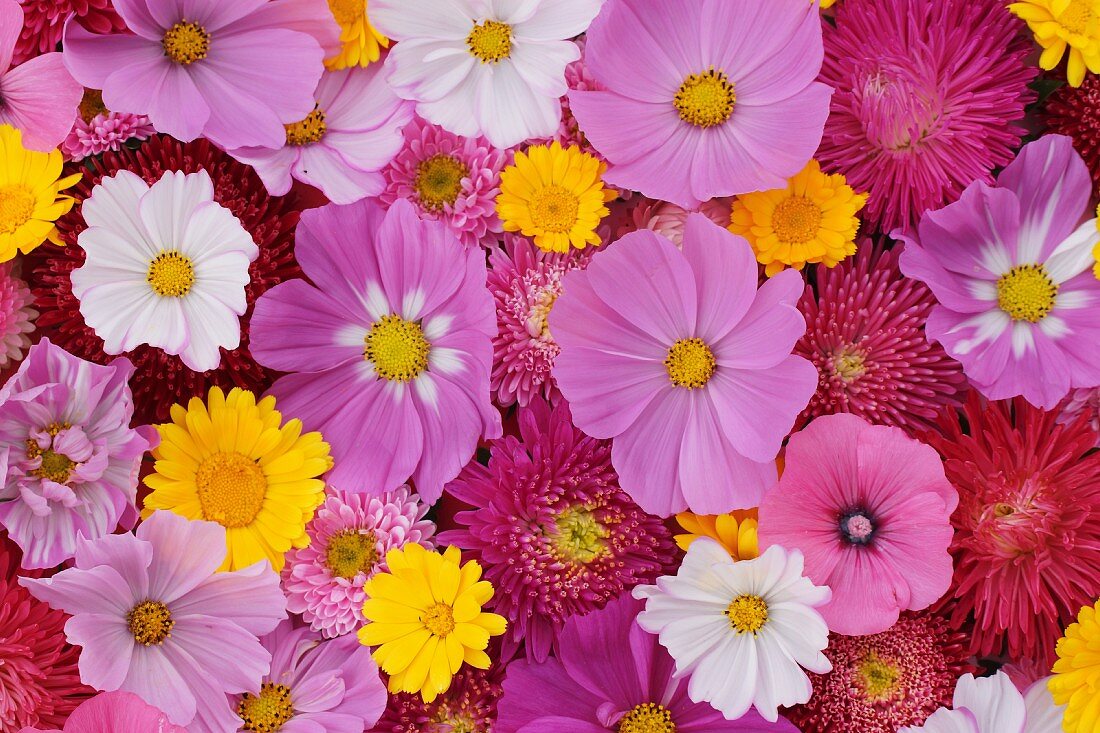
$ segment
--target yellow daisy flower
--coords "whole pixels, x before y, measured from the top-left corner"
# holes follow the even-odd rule
[[[325,64],[327,68],[334,70],[357,66],[365,67],[378,60],[382,49],[389,47],[389,39],[377,31],[370,22],[367,13],[368,0],[328,0],[329,7],[341,30],[340,40],[342,45],[340,52],[335,56],[326,60]]]
[[[441,555],[414,543],[390,551],[386,555],[387,570],[374,575],[366,583],[364,589],[368,597],[362,609],[368,623],[358,631],[359,640],[364,645],[377,647],[371,656],[389,676],[389,692],[420,693],[425,702],[430,702],[449,688],[452,679],[464,663],[486,670],[492,662],[485,651],[491,637],[503,634],[506,629],[506,620],[498,614],[482,612],[482,607],[492,598],[494,590],[490,582],[481,580],[482,569],[476,560],[461,564],[461,553],[457,547],[450,547]]]
[[[1100,0],[1022,0],[1008,5],[1009,10],[1027,23],[1037,42],[1043,49],[1039,62],[1041,68],[1049,70],[1058,65],[1068,50],[1067,77],[1069,84],[1075,87],[1080,86],[1087,70],[1093,73],[1100,73]]]
[[[601,243],[596,228],[609,211],[605,204],[616,197],[615,190],[603,187],[602,176],[606,169],[605,163],[573,146],[565,149],[556,141],[551,146],[537,145],[515,154],[514,163],[505,168],[501,176],[501,191],[496,200],[498,213],[505,231],[520,232],[545,251],[568,252],[571,246],[580,249]]]
[[[21,130],[3,123],[0,127],[0,158],[4,163],[0,168],[0,263],[12,260],[18,252],[29,253],[45,241],[61,244],[54,222],[72,208],[75,200],[70,196],[62,196],[59,192],[73,185],[81,179],[80,173],[62,178],[63,158],[59,149],[48,153],[28,150],[23,146]]]
[[[757,532],[757,509],[751,509],[719,515],[701,515],[685,512],[676,515],[676,520],[687,533],[674,536],[675,541],[680,548],[686,551],[693,541],[702,537],[709,537],[718,541],[735,560],[749,560],[759,556]]]
[[[857,194],[846,183],[843,175],[822,173],[818,162],[812,159],[804,169],[793,177],[784,188],[745,194],[737,197],[732,204],[730,231],[747,239],[769,277],[790,266],[800,270],[808,263],[820,263],[830,267],[856,252],[855,237],[861,222],[856,215],[868,201],[866,194]]]
[[[1085,606],[1079,613],[1077,622],[1070,625],[1056,645],[1057,660],[1053,668],[1054,676],[1048,681],[1048,687],[1057,705],[1066,705],[1062,729],[1068,733],[1100,733],[1100,600],[1093,606]]]
[[[237,570],[267,558],[277,572],[284,566],[284,555],[291,547],[302,548],[310,542],[304,528],[324,498],[324,483],[318,477],[333,467],[328,445],[317,432],[302,434],[302,421],[294,419],[282,424],[282,414],[275,410],[275,398],[270,396],[257,403],[253,393],[235,387],[226,396],[219,387],[211,387],[206,405],[196,396],[186,406],[174,405],[171,410],[172,422],[156,426],[162,442],[152,452],[156,470],[143,481],[153,491],[145,498],[142,515],[144,519],[158,509],[170,510],[189,519],[213,521],[226,527],[228,552],[221,570]]]

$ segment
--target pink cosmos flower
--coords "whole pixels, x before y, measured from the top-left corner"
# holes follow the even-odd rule
[[[96,539],[112,532],[121,521],[132,527],[137,515],[134,506],[137,474],[142,455],[157,440],[151,428],[129,429],[134,406],[127,382],[134,370],[128,359],[117,359],[108,366],[92,365],[44,339],[33,347],[15,374],[0,391],[0,521],[24,553],[23,567],[43,568],[57,565],[75,555],[79,538]]]
[[[899,264],[905,275],[927,283],[938,303],[929,316],[926,331],[929,340],[939,341],[949,355],[960,362],[969,381],[991,401],[1021,395],[1038,408],[1053,409],[1073,388],[1100,386],[1100,282],[1093,274],[1093,249],[1100,241],[1095,218],[1084,221],[1092,190],[1089,172],[1067,136],[1047,135],[1023,147],[1018,157],[1002,171],[993,188],[978,180],[967,187],[957,202],[923,215],[917,234],[893,233],[908,242]]]
[[[270,390],[285,411],[300,418],[308,430],[320,430],[331,445],[336,465],[327,478],[331,484],[376,495],[400,485],[411,475],[419,494],[430,504],[439,498],[444,483],[455,477],[474,452],[479,437],[495,438],[501,434],[500,416],[489,401],[489,379],[495,323],[492,300],[485,287],[485,255],[479,248],[467,251],[442,222],[420,220],[410,202],[398,201],[385,213],[375,201],[365,200],[349,206],[329,205],[305,212],[297,229],[295,254],[304,273],[317,287],[295,279],[272,288],[257,301],[251,323],[251,353],[261,365],[290,374],[277,380]]]
[[[76,162],[91,156],[99,155],[107,151],[118,151],[128,140],[144,140],[155,134],[155,129],[146,116],[127,113],[108,112],[97,114],[88,121],[78,117],[68,135],[61,144],[61,150],[69,160]]]
[[[801,170],[817,148],[828,112],[831,89],[815,81],[823,58],[821,23],[817,7],[803,0],[608,0],[588,31],[585,58],[589,70],[606,91],[569,91],[570,107],[587,139],[612,165],[603,178],[610,183],[692,209],[711,198],[786,186],[787,178]],[[639,59],[644,59],[644,74],[639,68]]]
[[[624,491],[648,512],[665,517],[687,508],[704,515],[757,506],[764,490],[776,481],[775,458],[790,427],[815,390],[818,375],[808,360],[790,354],[806,323],[795,307],[805,285],[798,271],[788,271],[771,278],[757,291],[757,262],[747,242],[714,224],[702,214],[692,214],[686,220],[682,250],[660,235],[647,230],[630,233],[608,249],[596,254],[587,269],[565,274],[562,293],[549,316],[550,330],[561,349],[552,371],[559,388],[571,404],[576,425],[594,438],[614,438],[612,460]]]
[[[895,623],[902,610],[922,610],[943,596],[951,583],[952,563],[948,550],[952,537],[951,515],[958,503],[958,493],[945,477],[943,466],[935,450],[906,436],[899,428],[870,424],[855,415],[837,414],[819,417],[790,439],[785,456],[785,468],[779,483],[766,494],[760,506],[758,532],[761,550],[775,544],[804,552],[807,578],[833,589],[832,601],[819,609],[831,631],[849,636],[879,633]]]
[[[165,713],[130,692],[113,691],[101,693],[89,699],[76,708],[66,720],[63,729],[49,731],[37,728],[24,728],[19,733],[188,733],[186,728],[171,723]]]
[[[293,179],[315,186],[331,201],[338,204],[348,204],[369,196],[377,196],[386,186],[381,171],[401,148],[402,140],[401,129],[412,118],[413,106],[396,96],[385,82],[378,63],[365,68],[357,66],[345,70],[325,72],[315,92],[316,106],[303,120],[287,127],[285,138],[279,146],[245,147],[230,151],[231,156],[254,167],[271,195],[284,195],[290,191]]]
[[[25,282],[15,275],[15,262],[0,264],[0,369],[18,362],[31,344],[30,334],[34,331],[34,321],[39,314],[32,306],[34,302],[33,295]]]
[[[24,12],[17,0],[0,0],[0,124],[8,124],[21,130],[26,148],[45,152],[56,148],[67,135],[83,95],[83,89],[65,68],[61,53],[53,52],[41,55],[12,68],[13,54],[24,23]]]
[[[102,691],[129,691],[164,711],[172,723],[185,726],[192,733],[222,733],[239,728],[240,722],[228,704],[226,693],[259,692],[261,677],[268,672],[272,657],[256,637],[269,632],[286,616],[284,597],[279,588],[278,577],[265,562],[233,572],[216,572],[226,553],[225,529],[218,523],[186,519],[171,512],[157,511],[138,526],[135,534],[109,535],[93,541],[83,540],[77,548],[75,566],[48,578],[19,580],[34,596],[71,615],[64,629],[70,643],[83,647],[78,663],[82,680]]]
[[[114,4],[132,34],[95,35],[70,18],[64,32],[65,64],[83,86],[103,90],[104,103],[111,110],[147,115],[157,129],[185,142],[203,136],[228,149],[252,145],[280,147],[286,138],[285,125],[304,119],[313,110],[315,101],[313,93],[321,77],[326,50],[337,46],[338,29],[324,0],[116,0]]]

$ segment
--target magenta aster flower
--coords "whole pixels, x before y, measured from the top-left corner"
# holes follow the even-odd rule
[[[603,178],[610,183],[692,209],[711,198],[786,186],[786,179],[803,168],[819,144],[832,90],[815,81],[822,59],[821,23],[817,8],[802,0],[773,0],[769,2],[729,2],[725,0],[608,0],[588,30],[586,50],[587,67],[605,91],[569,91],[570,107],[587,139],[612,165]],[[639,73],[639,59],[646,59],[645,73]]]
[[[378,570],[385,569],[385,555],[391,549],[399,549],[407,543],[418,543],[430,548],[435,524],[423,518],[428,510],[405,485],[379,496],[335,490],[326,500],[306,527],[309,543],[305,548],[292,548],[287,554],[281,577],[289,611],[302,615],[311,628],[326,637],[341,636],[357,629],[366,622],[361,610],[366,597],[362,585]]]
[[[827,172],[840,172],[857,191],[870,191],[869,201],[861,215],[867,224],[886,230],[915,224],[923,212],[953,202],[972,181],[992,182],[991,171],[1008,163],[1026,130],[1022,124],[1026,105],[1035,98],[1028,86],[1038,71],[1026,58],[1033,48],[1023,22],[1007,12],[1002,0],[899,0],[885,4],[876,0],[845,0],[837,5],[835,27],[825,24],[825,58],[819,79],[836,90],[817,157]]]
[[[420,693],[395,692],[390,694],[386,711],[370,733],[489,733],[496,724],[497,704],[502,692],[500,687],[505,665],[498,663],[485,670],[465,665],[455,674],[448,689],[427,704]],[[499,656],[490,654],[495,660]]]
[[[89,32],[78,21],[67,22],[64,34],[65,64],[83,86],[101,90],[108,109],[149,116],[157,130],[187,142],[204,135],[226,149],[255,145],[281,147],[286,137],[285,125],[304,119],[316,105],[313,93],[321,77],[326,50],[336,46],[338,29],[324,0],[287,0],[226,3],[222,0],[192,0],[184,4],[173,0],[115,0],[115,6],[132,34],[101,34]]]
[[[495,322],[491,298],[485,287],[485,254],[479,249],[466,251],[443,223],[418,219],[412,204],[399,200],[385,213],[374,201],[364,200],[350,206],[329,205],[305,212],[297,229],[295,254],[304,273],[318,288],[296,279],[276,286],[257,301],[251,323],[253,355],[261,365],[293,374],[278,379],[270,389],[286,412],[300,418],[308,430],[321,431],[331,446],[336,465],[327,477],[330,484],[376,494],[396,487],[411,476],[423,500],[433,503],[474,453],[479,436],[500,436],[500,415],[489,401],[489,378]]]
[[[495,247],[503,229],[496,212],[495,200],[500,191],[500,173],[509,161],[508,153],[492,146],[483,138],[464,138],[418,118],[414,118],[404,129],[404,147],[384,171],[386,187],[379,197],[386,206],[392,206],[396,200],[407,199],[416,205],[422,218],[442,220],[467,247],[481,245]]]
[[[22,733],[188,733],[186,728],[171,723],[165,713],[147,703],[138,696],[128,692],[114,691],[101,693],[89,699],[76,708],[66,720],[62,730],[47,731],[39,729],[24,728]]]
[[[38,55],[56,51],[61,40],[64,24],[71,17],[77,18],[81,23],[95,32],[104,34],[124,31],[126,26],[123,20],[115,11],[111,0],[19,0],[24,12],[23,27],[15,48],[13,63],[20,64]]]
[[[951,584],[952,562],[948,550],[952,537],[951,515],[959,501],[955,488],[947,481],[941,461],[933,449],[907,436],[898,428],[870,424],[855,415],[839,414],[820,417],[790,439],[785,456],[785,468],[778,484],[766,494],[760,507],[758,533],[761,549],[776,545],[803,551],[807,578],[832,588],[832,601],[818,609],[832,631],[851,636],[879,633],[894,624],[903,610],[923,610],[940,598]]]
[[[32,348],[14,376],[0,390],[0,449],[3,484],[0,491],[0,522],[24,552],[24,567],[43,568],[57,565],[74,556],[80,538],[97,539],[114,531],[120,521],[132,527],[137,517],[134,505],[137,474],[142,455],[156,439],[152,429],[132,430],[129,426],[133,413],[133,400],[127,381],[135,370],[124,357],[105,367],[85,361],[44,339]]]
[[[650,583],[671,564],[674,551],[671,536],[661,521],[644,513],[619,489],[608,443],[590,438],[573,427],[568,405],[562,400],[554,409],[538,398],[517,412],[520,437],[507,436],[491,443],[488,467],[472,461],[446,489],[449,495],[475,508],[456,514],[458,528],[440,534],[439,543],[457,545],[482,563],[485,577],[495,589],[493,610],[509,620],[506,642],[513,649],[524,641],[528,658],[542,662],[567,619],[600,608],[639,583]]]
[[[39,314],[32,306],[34,298],[26,283],[14,274],[15,266],[14,262],[0,264],[0,369],[19,362],[32,342],[29,336],[34,330],[34,320]]]
[[[592,437],[614,439],[612,458],[623,489],[647,512],[665,517],[687,508],[702,515],[758,506],[763,491],[776,481],[775,457],[796,416],[805,407],[817,384],[817,371],[803,358],[790,355],[793,345],[805,330],[805,321],[794,307],[805,286],[799,272],[792,270],[772,277],[757,291],[758,264],[748,243],[697,213],[687,217],[682,250],[652,231],[635,231],[594,256],[588,268],[564,275],[564,292],[549,315],[550,329],[561,348],[552,371],[561,392],[570,401],[577,426]]]
[[[258,691],[261,677],[268,672],[272,656],[256,638],[271,631],[287,615],[277,576],[265,562],[232,572],[216,572],[226,554],[225,528],[213,522],[190,521],[171,512],[157,511],[139,525],[135,534],[110,535],[93,541],[83,540],[77,552],[75,566],[48,578],[19,580],[38,598],[72,615],[64,627],[69,642],[83,647],[79,660],[80,678],[101,691],[130,691],[166,713],[173,724],[187,726],[192,733],[223,733],[240,725],[225,695]]]

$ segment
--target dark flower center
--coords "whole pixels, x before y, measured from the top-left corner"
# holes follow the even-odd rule
[[[842,538],[849,543],[855,545],[867,545],[871,543],[877,528],[872,518],[866,511],[860,509],[843,513],[839,520],[839,527]]]

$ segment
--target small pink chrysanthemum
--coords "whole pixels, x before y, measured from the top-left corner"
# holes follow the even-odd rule
[[[503,229],[496,212],[495,200],[500,191],[500,175],[510,157],[507,152],[493,147],[483,138],[469,138],[458,136],[417,117],[404,128],[405,146],[383,172],[387,188],[378,196],[388,209],[397,199],[407,199],[416,206],[421,217],[442,220],[467,247],[479,245],[494,246]]]
[[[486,671],[466,665],[453,677],[449,689],[427,704],[419,693],[398,692],[390,694],[386,710],[370,733],[479,733],[493,730],[497,715],[497,703],[502,694],[501,681],[504,664],[494,664]]]
[[[57,50],[66,20],[70,17],[97,33],[105,34],[123,32],[127,26],[114,9],[112,0],[19,0],[24,12],[24,23],[15,47],[13,63],[20,64],[33,57]]]
[[[25,282],[14,274],[14,262],[0,264],[0,369],[20,361],[32,342],[28,335],[34,331],[34,320],[39,313],[31,307],[35,299]]]
[[[678,247],[682,245],[684,229],[688,215],[692,212],[673,203],[648,199],[642,199],[630,209],[628,216],[616,233],[616,239],[638,229],[649,229],[669,239]],[[697,211],[724,229],[730,225],[731,198],[717,198],[703,203]]]
[[[108,151],[118,151],[129,139],[142,141],[152,136],[156,131],[146,116],[108,111],[94,116],[88,121],[78,117],[75,122],[73,128],[61,145],[61,149],[67,159],[76,162],[88,157],[101,154]]]
[[[391,549],[397,549],[408,543],[418,543],[430,548],[435,524],[423,518],[428,510],[406,485],[378,496],[336,490],[330,495],[306,528],[310,541],[306,547],[288,551],[282,575],[282,584],[288,599],[288,611],[302,615],[314,630],[329,638],[347,634],[365,623],[361,608],[366,598],[362,585],[377,571],[385,568],[385,555]]]

